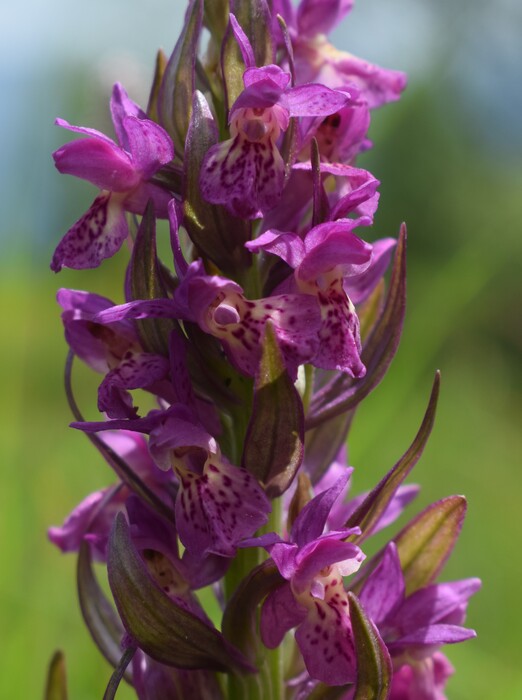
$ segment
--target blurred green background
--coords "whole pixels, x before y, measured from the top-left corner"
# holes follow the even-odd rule
[[[458,672],[447,687],[450,700],[522,699],[520,578],[521,386],[520,258],[522,251],[522,139],[521,134],[522,8],[515,0],[449,3],[431,0],[365,0],[333,35],[335,45],[387,66],[409,71],[412,81],[401,102],[375,113],[371,134],[376,146],[359,161],[381,180],[381,204],[374,228],[375,236],[395,235],[404,219],[409,229],[409,290],[407,316],[401,348],[386,379],[360,409],[351,433],[350,461],[356,468],[355,489],[370,488],[408,447],[421,419],[436,367],[442,370],[443,384],[435,430],[412,480],[422,485],[421,496],[410,512],[451,493],[464,493],[469,499],[469,516],[445,577],[481,576],[485,585],[470,605],[468,623],[479,631],[478,639],[446,650]],[[32,0],[23,12],[1,5],[0,86],[3,98],[0,172],[1,222],[0,297],[3,309],[1,458],[0,537],[3,559],[0,580],[0,621],[2,632],[0,698],[41,698],[48,659],[57,647],[66,652],[71,699],[101,698],[110,672],[84,630],[76,599],[73,557],[63,556],[46,541],[46,527],[59,523],[83,496],[109,482],[112,475],[82,435],[67,428],[70,418],[63,392],[62,375],[66,350],[54,295],[59,286],[84,288],[121,300],[122,256],[91,272],[51,274],[47,263],[59,238],[90,203],[95,193],[89,185],[56,174],[49,154],[67,137],[51,124],[55,116],[103,130],[109,128],[107,104],[112,82],[120,79],[137,101],[145,102],[157,46],[170,51],[177,37],[185,2],[157,0],[144,4],[94,0],[84,15],[80,3],[55,2],[51,6]],[[87,371],[79,371],[76,379],[83,401],[93,401],[95,386]],[[127,689],[120,690],[120,698],[133,697]]]

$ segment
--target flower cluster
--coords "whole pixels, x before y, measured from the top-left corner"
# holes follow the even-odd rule
[[[110,104],[117,141],[95,130],[57,120],[57,124],[81,135],[54,153],[57,170],[88,180],[101,190],[87,212],[67,232],[54,252],[51,269],[96,267],[127,243],[130,251],[121,304],[89,292],[61,289],[58,295],[69,353],[65,384],[77,428],[89,437],[114,471],[117,482],[87,497],[49,537],[63,552],[78,552],[78,586],[81,606],[93,638],[115,669],[104,696],[111,699],[124,675],[141,698],[322,698],[335,686],[345,699],[440,700],[453,669],[439,647],[475,636],[463,623],[468,600],[481,584],[476,578],[437,584],[437,578],[458,537],[467,506],[463,496],[450,496],[424,509],[371,558],[365,556],[365,540],[394,522],[419,490],[403,483],[422,453],[432,427],[439,388],[438,374],[420,430],[405,454],[369,493],[347,498],[351,475],[345,445],[354,410],[384,376],[399,343],[405,307],[405,227],[397,238],[365,239],[378,205],[377,179],[355,164],[358,154],[371,146],[367,135],[371,110],[398,99],[406,83],[405,76],[334,49],[325,36],[351,10],[352,0],[302,0],[296,8],[287,0],[190,0],[182,33],[169,60],[159,54],[148,106],[144,112],[117,83]],[[71,369],[74,355],[102,376],[98,388],[99,421],[85,422],[72,394]],[[171,255],[160,261],[156,246],[156,220],[167,219]],[[106,563],[114,607],[95,580],[94,561]]]

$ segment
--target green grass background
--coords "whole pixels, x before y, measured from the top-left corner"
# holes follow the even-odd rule
[[[435,428],[427,449],[410,480],[422,484],[421,496],[410,509],[410,516],[431,501],[458,492],[469,497],[468,517],[458,545],[446,569],[445,578],[481,576],[484,588],[470,603],[468,622],[480,633],[476,640],[446,650],[458,670],[447,691],[451,700],[516,700],[522,698],[520,577],[521,485],[520,257],[522,252],[521,170],[511,161],[484,147],[465,112],[448,99],[442,105],[429,79],[375,119],[372,133],[376,146],[359,161],[381,180],[381,203],[374,229],[375,237],[396,234],[403,219],[409,228],[409,286],[407,315],[402,344],[387,377],[360,409],[350,435],[350,462],[356,467],[355,490],[371,487],[406,450],[421,420],[435,369],[442,370],[442,391]],[[46,527],[60,522],[81,497],[111,481],[111,473],[83,436],[67,427],[70,418],[63,392],[62,375],[66,349],[54,294],[59,285],[83,288],[120,299],[123,255],[92,272],[51,274],[46,264],[61,232],[49,232],[49,239],[35,250],[28,232],[12,231],[21,241],[0,264],[0,293],[3,328],[1,348],[2,480],[0,494],[0,533],[1,553],[0,599],[1,649],[0,698],[29,699],[42,697],[47,662],[57,647],[66,652],[71,699],[101,698],[110,670],[91,643],[80,616],[75,593],[74,557],[62,555],[46,541]],[[86,207],[92,192],[76,183],[64,200],[63,230]],[[83,369],[76,379],[82,402],[92,404],[96,379]],[[133,697],[126,688],[118,697]]]

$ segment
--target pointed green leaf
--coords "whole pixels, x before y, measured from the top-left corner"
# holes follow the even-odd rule
[[[117,614],[102,590],[94,574],[90,551],[88,543],[84,541],[80,548],[77,564],[77,585],[80,607],[86,625],[94,641],[104,656],[114,668],[118,665],[121,655],[121,641],[125,631]]]
[[[350,616],[354,638],[357,661],[357,682],[353,700],[386,700],[389,695],[392,673],[392,662],[386,646],[372,623],[366,615],[360,603],[354,594],[349,591]]]
[[[65,658],[63,652],[57,651],[53,656],[49,665],[44,700],[67,700],[68,696],[67,689]]]
[[[184,165],[184,175],[183,198],[184,214],[183,223],[192,241],[203,256],[209,258],[223,273],[233,276],[251,265],[251,256],[244,246],[250,235],[250,226],[249,222],[231,216],[224,207],[211,205],[202,198],[199,185],[199,178],[202,162],[207,152],[218,140],[217,130],[212,114],[205,98],[200,91],[194,93],[192,115],[187,136]]]
[[[359,526],[362,531],[361,535],[351,537],[350,540],[359,544],[371,534],[399,487],[418,461],[425,447],[433,426],[440,385],[440,373],[436,372],[434,381],[427,409],[420,428],[411,445],[407,451],[390,471],[370,493],[348,519],[345,527],[352,527]]]
[[[156,227],[153,203],[149,200],[138,230],[133,250],[130,266],[130,287],[133,300],[140,300],[162,298],[168,297],[167,292],[161,276],[161,271],[156,250]],[[154,319],[137,320],[136,323],[141,341],[145,351],[168,356],[168,343],[170,334],[175,326],[175,322],[169,319]]]
[[[465,497],[457,495],[440,500],[427,508],[406,526],[395,539],[404,575],[407,596],[420,588],[429,585],[435,580],[451,553],[459,536],[465,517],[467,505]]]
[[[159,93],[161,85],[166,68],[168,60],[164,52],[160,49],[157,53],[153,80],[151,88],[146,112],[148,117],[152,120],[157,122],[159,121],[158,106]]]
[[[262,355],[255,383],[252,412],[246,435],[242,465],[260,481],[266,485],[267,494],[272,498],[279,496],[288,488],[303,460],[304,424],[302,401],[286,370],[283,358],[271,323],[267,323],[263,341]]]
[[[108,551],[108,568],[109,582],[120,616],[127,631],[143,651],[159,662],[171,666],[187,669],[210,669],[219,671],[252,670],[240,652],[229,644],[219,632],[188,611],[177,606],[150,577],[142,560],[132,542],[128,525],[123,514],[118,513],[110,537]]]
[[[221,45],[228,21],[229,9],[229,4],[228,0],[204,0],[204,22],[216,44],[221,47]]]
[[[158,112],[161,125],[168,131],[173,140],[176,154],[182,157],[192,109],[192,98],[195,88],[195,64],[198,44],[202,26],[203,12],[203,0],[192,0],[186,14],[184,27],[167,65],[159,93],[158,106]]]
[[[306,428],[310,429],[334,416],[354,408],[378,385],[384,376],[396,352],[401,335],[405,312],[406,294],[406,229],[403,224],[398,240],[388,293],[382,313],[363,347],[361,357],[366,367],[366,375],[361,379],[355,381],[343,374],[336,377],[325,387],[319,391],[311,403],[309,414],[306,421]]]
[[[375,326],[383,310],[385,294],[385,285],[383,277],[367,299],[357,308],[357,314],[359,319],[361,339],[363,345]]]

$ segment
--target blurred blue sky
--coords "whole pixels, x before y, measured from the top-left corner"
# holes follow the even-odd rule
[[[63,0],[27,0],[23,3],[2,3],[0,7],[0,92],[4,106],[2,113],[0,175],[1,221],[0,234],[5,254],[18,248],[37,250],[61,234],[54,229],[62,219],[54,214],[63,196],[62,182],[53,168],[50,154],[64,139],[64,134],[52,124],[58,114],[72,122],[102,127],[111,85],[119,79],[137,101],[145,102],[157,47],[170,52],[178,34],[186,5],[184,0],[150,0],[146,3],[121,0],[91,0],[88,4]],[[458,4],[445,0],[361,0],[331,38],[337,46],[386,66],[408,71],[411,87],[430,79],[434,90],[440,90],[441,104],[460,108],[480,147],[513,162],[522,155],[522,139],[519,126],[522,109],[522,4],[517,0],[496,0],[494,4],[479,0],[459,0]],[[94,105],[92,95],[100,96]]]

